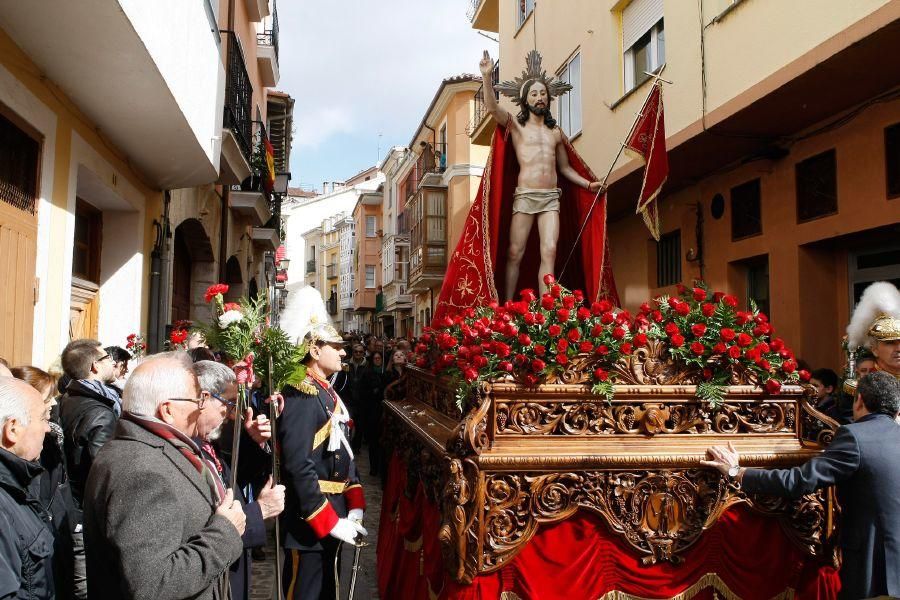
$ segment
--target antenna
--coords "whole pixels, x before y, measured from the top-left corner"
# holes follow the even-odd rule
[[[382,136],[382,132],[377,133],[377,139],[378,139],[377,143],[376,162],[375,160],[376,166],[380,161],[380,144]]]

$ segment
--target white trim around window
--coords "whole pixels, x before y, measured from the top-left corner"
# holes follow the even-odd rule
[[[558,74],[559,80],[572,85],[572,89],[559,97],[559,125],[568,138],[573,138],[582,132],[582,95],[581,72],[581,59],[580,52],[573,54],[572,57]]]

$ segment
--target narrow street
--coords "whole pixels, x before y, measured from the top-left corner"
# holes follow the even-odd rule
[[[364,447],[355,457],[358,466],[365,491],[367,509],[364,519],[364,525],[368,531],[367,545],[361,551],[357,584],[353,600],[375,600],[379,598],[377,586],[376,553],[378,526],[380,520],[382,495],[380,477],[369,475],[368,448]],[[266,548],[266,560],[253,562],[253,582],[251,592],[251,600],[271,600],[275,597],[273,591],[275,581],[274,528],[269,528],[269,542]],[[341,598],[348,598],[355,549],[346,546],[342,551],[341,568]]]

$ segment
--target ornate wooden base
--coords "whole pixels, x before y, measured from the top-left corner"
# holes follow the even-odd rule
[[[476,575],[500,569],[532,538],[540,525],[564,520],[580,509],[593,511],[649,564],[661,561],[676,562],[729,507],[739,503],[776,518],[790,537],[812,556],[832,556],[835,507],[831,494],[824,491],[792,501],[765,497],[749,497],[714,471],[699,466],[709,445],[734,442],[747,466],[793,466],[818,454],[837,426],[810,406],[806,389],[786,386],[778,396],[763,396],[759,389],[747,384],[730,387],[722,408],[716,412],[696,399],[693,384],[618,385],[612,404],[592,395],[583,384],[550,384],[531,389],[503,382],[485,386],[463,416],[456,407],[450,385],[414,368],[407,377],[407,398],[387,401],[388,437],[408,464],[410,487],[422,482],[431,500],[439,504],[443,516],[440,537],[448,570],[457,581],[470,582]]]

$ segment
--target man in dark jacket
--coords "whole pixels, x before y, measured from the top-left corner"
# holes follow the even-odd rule
[[[122,418],[118,422],[115,437],[107,443],[95,459],[85,488],[84,529],[87,557],[88,589],[91,600],[121,599],[148,600],[173,600],[180,599],[215,600],[228,598],[227,568],[242,556],[245,516],[240,504],[212,472],[192,438],[197,432],[197,423],[206,399],[202,397],[188,358],[187,364],[174,358],[153,358],[142,363],[133,373],[125,386]]]
[[[0,377],[0,598],[54,599],[53,568],[52,562],[54,539],[50,523],[50,516],[38,499],[29,493],[31,483],[43,470],[38,462],[46,433],[50,431],[49,422],[49,405],[44,402],[40,394],[25,382],[9,377]]]
[[[196,362],[193,366],[205,403],[197,422],[197,435],[195,439],[213,471],[227,488],[231,479],[230,453],[224,453],[217,443],[224,427],[233,427],[233,421],[225,417],[235,406],[237,395],[236,375],[228,367],[220,363],[205,360]],[[251,549],[265,547],[267,539],[264,521],[275,517],[283,511],[285,500],[285,486],[273,484],[271,477],[253,502],[248,502],[243,492],[244,483],[238,477],[238,486],[235,490],[235,498],[242,503],[246,517],[246,528],[242,536],[244,551],[240,559],[230,566],[231,596],[232,600],[250,599],[251,575]],[[256,439],[242,446],[239,454],[240,466],[247,465],[263,472],[268,468],[268,455],[259,447],[271,434],[271,428],[266,428],[267,435],[259,431],[263,421],[247,418],[245,422],[246,437]]]
[[[857,600],[882,596],[900,597],[900,471],[896,462],[900,454],[900,426],[895,422],[900,406],[900,380],[886,372],[875,372],[864,377],[858,382],[857,398],[853,406],[854,423],[842,426],[825,452],[802,465],[791,469],[763,470],[738,467],[739,457],[733,446],[709,448],[712,460],[703,462],[738,482],[747,493],[799,497],[824,487],[836,485],[839,502],[842,506],[841,545],[843,562],[840,573],[842,584],[840,598]]]

